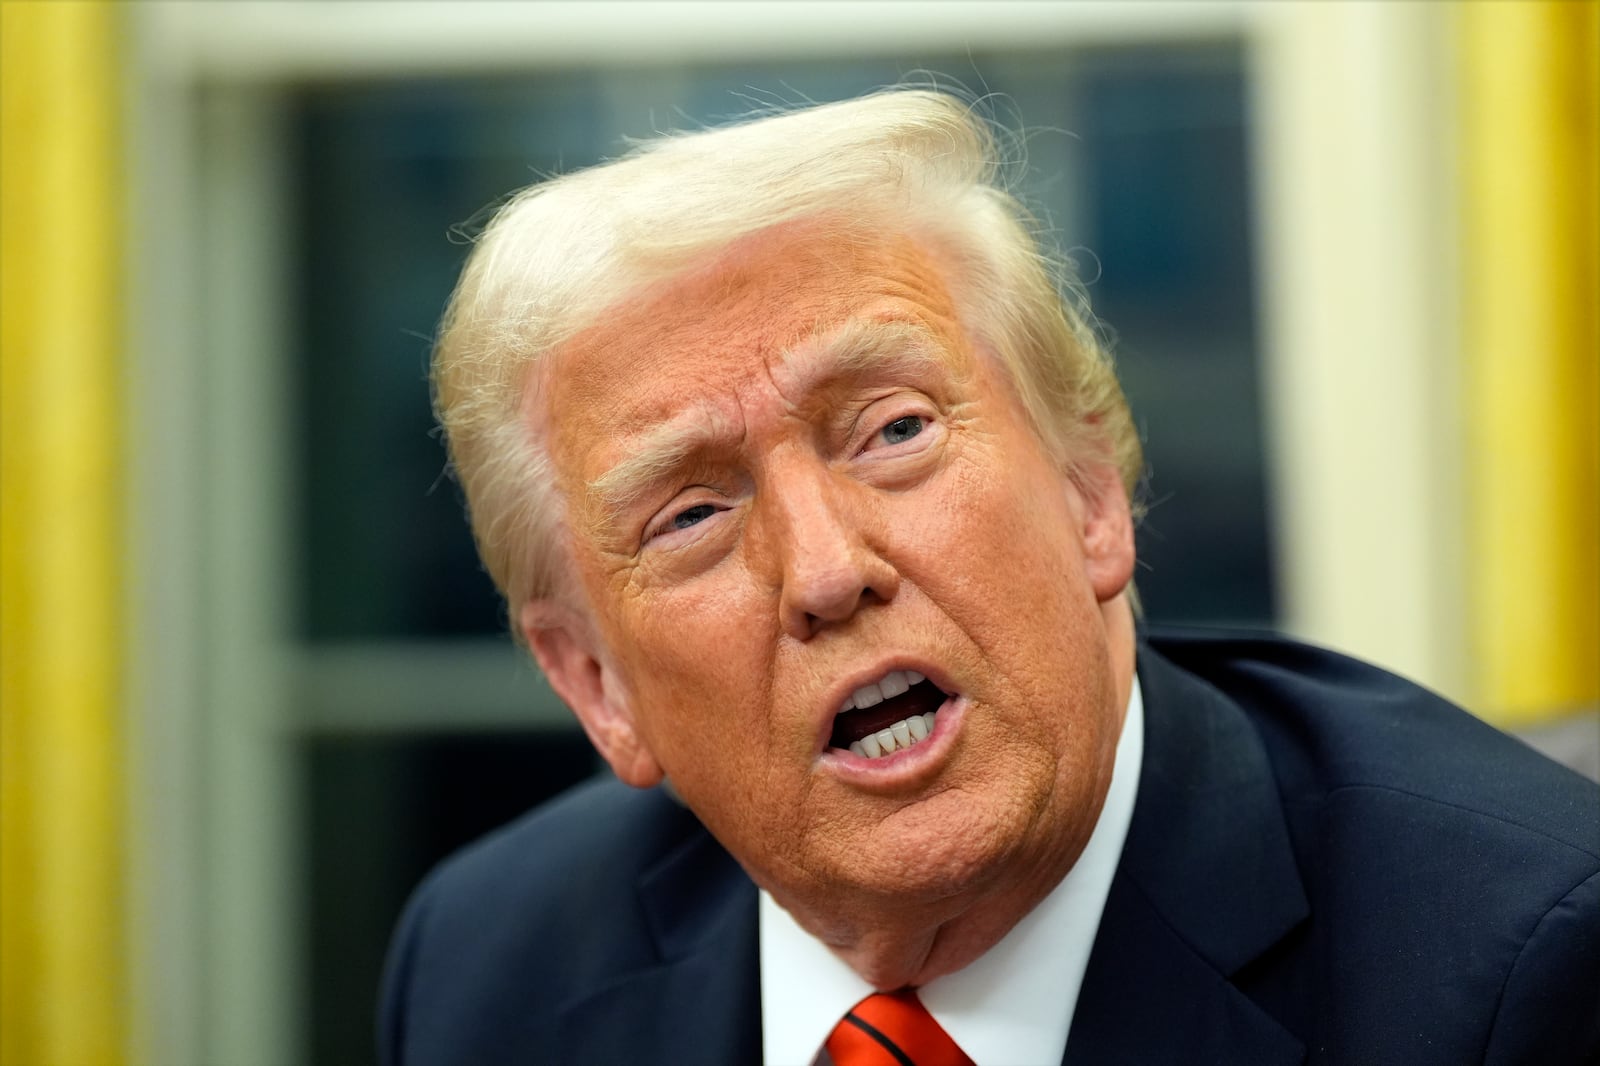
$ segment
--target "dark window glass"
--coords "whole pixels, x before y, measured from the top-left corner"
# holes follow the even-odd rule
[[[585,737],[575,730],[526,734],[441,735],[406,737],[326,737],[307,740],[301,750],[308,815],[305,833],[310,1043],[313,1063],[346,1066],[374,1061],[375,1006],[386,944],[410,892],[429,868],[453,851],[594,773],[599,763]]]

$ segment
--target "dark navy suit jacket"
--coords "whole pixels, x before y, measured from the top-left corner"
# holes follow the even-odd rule
[[[1190,637],[1148,638],[1138,649],[1147,734],[1136,809],[1075,1010],[1067,1064],[1551,1064],[1600,1062],[1600,789],[1403,680],[1350,660],[1287,642]],[[692,814],[662,794],[604,782],[583,786],[449,860],[419,888],[396,934],[385,981],[378,1039],[387,1066],[522,1063],[759,1063],[761,1050],[755,887]]]

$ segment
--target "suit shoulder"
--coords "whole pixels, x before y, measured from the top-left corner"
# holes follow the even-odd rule
[[[1596,1041],[1592,999],[1600,942],[1600,788],[1424,689],[1370,665],[1302,644],[1270,638],[1156,633],[1139,651],[1147,721],[1166,732],[1169,756],[1182,762],[1209,751],[1208,773],[1223,779],[1243,734],[1257,739],[1288,834],[1307,914],[1270,966],[1251,977],[1256,999],[1338,1062],[1588,1062]]]
[[[1395,801],[1440,804],[1513,826],[1600,861],[1600,786],[1552,761],[1425,688],[1365,662],[1294,641],[1258,635],[1222,635],[1174,630],[1151,632],[1147,645],[1161,660],[1210,685],[1244,711],[1268,748],[1285,800],[1364,790],[1391,794]]]
[[[417,887],[392,939],[384,975],[378,1040],[384,1062],[495,1062],[503,1040],[536,1046],[546,1038],[551,1008],[579,990],[602,984],[616,974],[656,964],[654,937],[638,891],[640,880],[687,842],[706,837],[693,815],[658,790],[636,791],[610,778],[582,784],[447,858]]]
[[[636,874],[699,825],[693,816],[658,790],[635,790],[607,776],[580,784],[447,857],[424,881],[418,892],[431,898],[435,907],[461,902],[477,912],[502,904],[520,907],[538,901],[554,902],[575,894],[588,898],[619,888],[630,890]]]

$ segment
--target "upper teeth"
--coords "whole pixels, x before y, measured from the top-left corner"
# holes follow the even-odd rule
[[[926,680],[925,676],[913,670],[896,670],[890,672],[877,682],[867,684],[856,689],[841,707],[840,714],[855,709],[865,709],[876,705],[884,700],[905,693],[911,686]]]

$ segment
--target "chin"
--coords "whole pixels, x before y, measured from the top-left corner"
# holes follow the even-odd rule
[[[838,857],[835,867],[839,884],[864,895],[885,897],[907,904],[954,902],[980,894],[995,883],[1015,880],[1017,863],[1025,860],[1035,806],[1015,797],[992,797],[986,803],[966,792],[950,790],[903,809],[878,824],[848,855]]]

